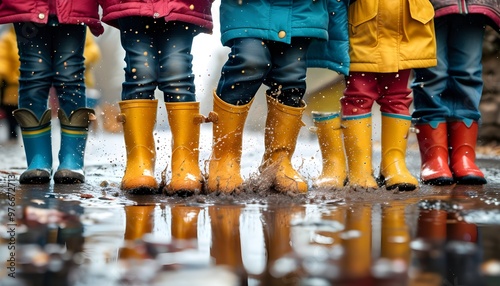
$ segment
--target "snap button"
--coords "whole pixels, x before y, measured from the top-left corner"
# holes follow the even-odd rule
[[[153,15],[154,18],[157,18],[161,15],[157,12],[155,12]]]
[[[39,13],[38,18],[43,20],[45,18],[45,14],[43,13]]]
[[[278,37],[282,39],[283,38],[285,38],[286,34],[286,32],[282,30],[283,31],[279,31],[278,36]]]

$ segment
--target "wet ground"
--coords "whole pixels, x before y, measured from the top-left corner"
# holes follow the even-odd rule
[[[291,196],[271,193],[257,171],[263,151],[262,134],[249,132],[245,137],[242,174],[248,181],[245,192],[234,195],[199,195],[187,198],[169,197],[164,195],[138,196],[123,194],[118,188],[125,163],[122,135],[98,133],[89,136],[86,161],[87,183],[80,185],[19,185],[17,179],[25,167],[23,148],[19,142],[1,145],[0,218],[0,259],[6,265],[0,268],[0,285],[345,285],[500,285],[500,157],[496,151],[478,155],[478,163],[485,173],[490,184],[483,186],[422,187],[413,192],[400,193],[381,189],[374,191],[344,189],[335,191],[311,190],[306,196]],[[315,138],[303,132],[292,163],[310,180],[319,174],[321,158]],[[158,148],[157,173],[158,181],[169,159],[169,132],[159,131],[156,135]],[[414,144],[410,142],[408,165],[413,174],[418,174],[420,160]],[[210,130],[203,127],[200,158],[207,159],[210,151]],[[380,157],[379,146],[374,145],[375,174]],[[54,150],[57,155],[57,136],[54,137]]]

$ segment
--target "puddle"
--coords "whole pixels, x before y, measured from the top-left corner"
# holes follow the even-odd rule
[[[303,197],[292,197],[274,194],[248,193],[232,196],[203,195],[187,198],[156,196],[122,196],[116,187],[106,185],[94,187],[85,184],[81,186],[27,186],[13,185],[0,193],[1,234],[0,259],[6,263],[0,271],[1,285],[500,285],[500,219],[498,186],[422,188],[419,192],[399,194],[382,191],[372,193],[348,191],[335,193],[314,191]]]

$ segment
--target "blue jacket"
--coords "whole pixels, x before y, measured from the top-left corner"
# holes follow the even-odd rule
[[[308,37],[314,39],[308,54],[308,66],[313,67],[328,68],[347,75],[349,69],[347,12],[348,0],[221,0],[220,9],[221,43],[227,46],[230,40],[238,38],[257,38],[286,43],[290,43],[292,37]]]

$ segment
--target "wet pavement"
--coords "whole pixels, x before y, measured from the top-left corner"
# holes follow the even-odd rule
[[[338,191],[312,189],[305,196],[291,196],[269,192],[266,181],[256,173],[264,150],[262,133],[245,133],[242,173],[247,180],[246,191],[235,195],[204,194],[187,198],[171,197],[160,194],[148,196],[127,195],[120,191],[119,185],[125,164],[125,152],[122,135],[96,132],[89,136],[86,159],[87,183],[80,185],[19,185],[18,179],[26,164],[20,142],[0,144],[0,239],[0,260],[5,264],[0,269],[0,285],[347,285],[500,285],[500,156],[488,154],[479,154],[478,164],[486,174],[489,184],[482,186],[421,187],[413,192],[352,190],[348,187]],[[309,181],[319,174],[321,159],[316,138],[303,131],[292,162]],[[159,130],[155,135],[157,139],[157,176],[159,181],[170,174],[163,171],[169,163],[169,132]],[[209,157],[211,140],[209,126],[203,126],[199,158],[205,159]],[[410,143],[408,163],[410,171],[417,175],[420,162],[416,147]],[[374,173],[380,160],[379,145],[374,144]],[[54,154],[57,154],[58,138],[54,135]]]

